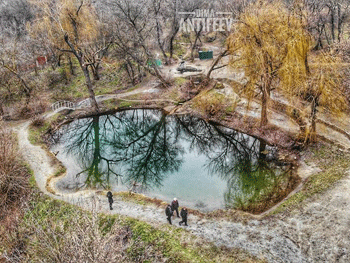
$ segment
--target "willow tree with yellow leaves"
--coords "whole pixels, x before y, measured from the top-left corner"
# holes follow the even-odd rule
[[[303,20],[289,12],[281,3],[275,3],[273,4],[259,1],[248,7],[245,12],[241,14],[230,35],[227,40],[228,49],[231,55],[230,66],[237,69],[243,69],[247,80],[244,86],[243,93],[250,99],[260,95],[261,101],[261,113],[260,126],[265,126],[268,122],[267,111],[271,90],[278,88],[278,83],[281,76],[281,68],[290,63],[290,59],[297,54],[302,54],[307,60],[307,54],[311,44],[311,40],[310,36],[306,30]],[[305,66],[305,61],[299,67]]]
[[[303,57],[295,58],[295,65],[290,65],[284,68],[284,78],[282,78],[281,84],[284,94],[287,94],[291,98],[295,97],[299,98],[303,98],[310,103],[309,126],[305,129],[304,140],[312,142],[316,141],[316,124],[318,107],[323,107],[328,111],[336,114],[346,110],[349,107],[345,96],[344,95],[344,84],[343,67],[347,65],[343,63],[342,59],[328,51],[324,51],[322,52],[317,52],[308,56],[306,67],[299,67],[297,71],[292,67],[296,67],[298,58],[299,60]]]
[[[107,40],[110,34],[99,21],[98,17],[94,8],[89,1],[79,0],[58,0],[54,1],[48,0],[33,0],[30,2],[38,8],[37,17],[34,24],[28,26],[29,30],[33,36],[46,34],[48,40],[52,46],[61,51],[70,53],[77,59],[83,72],[91,103],[95,110],[100,111],[96,101],[89,69],[91,70],[95,79],[98,79],[98,71],[101,59],[105,54],[112,42]]]
[[[328,110],[334,113],[345,110],[348,106],[342,91],[342,70],[343,64],[341,60],[330,53],[322,52],[310,53],[314,43],[306,28],[305,15],[300,12],[301,8],[295,8],[296,11],[289,11],[280,3],[270,4],[259,1],[248,8],[241,16],[227,42],[231,57],[230,65],[235,68],[243,69],[247,80],[242,91],[250,100],[259,94],[261,98],[261,117],[260,126],[268,124],[267,111],[271,90],[275,89],[286,96],[291,102],[294,98],[307,100],[310,104],[309,126],[304,129],[304,141],[316,141],[316,115],[318,106],[323,106]]]

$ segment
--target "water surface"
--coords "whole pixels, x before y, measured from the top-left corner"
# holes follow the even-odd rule
[[[114,114],[91,117],[77,120],[63,127],[55,136],[55,143],[52,147],[52,151],[59,151],[58,157],[67,168],[67,176],[55,185],[63,191],[69,192],[84,188],[110,188],[115,191],[131,190],[138,192],[170,202],[174,197],[178,198],[181,206],[200,209],[204,211],[210,211],[215,209],[235,206],[248,203],[281,189],[289,175],[290,165],[278,165],[272,161],[275,149],[266,145],[263,141],[222,126],[213,125],[201,119],[191,116],[166,116],[163,112],[155,110],[138,110],[118,112]]]

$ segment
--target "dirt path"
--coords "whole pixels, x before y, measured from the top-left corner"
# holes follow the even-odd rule
[[[306,206],[290,215],[282,215],[266,218],[250,220],[246,223],[200,219],[190,214],[188,230],[193,234],[214,242],[218,245],[222,245],[244,249],[253,255],[266,259],[270,262],[350,262],[350,176],[348,175],[331,189],[322,195],[314,197]],[[54,194],[47,191],[47,182],[56,172],[51,160],[46,151],[39,146],[32,145],[28,139],[28,131],[29,121],[13,128],[17,131],[19,146],[25,160],[30,166],[34,173],[39,189],[50,196],[87,209],[96,209],[101,212],[125,215],[145,221],[156,227],[167,223],[163,209],[158,208],[154,205],[144,206],[116,199],[114,205],[114,210],[110,211],[106,197],[93,190],[81,191],[71,194],[65,194],[58,191]],[[285,116],[281,114],[280,118],[275,118],[278,126],[285,124]],[[111,95],[118,99],[131,93]],[[152,87],[148,87],[141,92],[155,92]],[[97,99],[101,101],[111,98],[111,96],[102,96]],[[179,218],[174,220],[174,227],[178,227]],[[332,130],[332,137],[337,136],[337,131]],[[259,112],[260,105],[253,105]],[[343,144],[347,143],[348,138],[344,138]],[[53,185],[57,179],[49,181]],[[289,126],[296,130],[295,126]],[[141,91],[132,91],[136,93]]]
[[[256,220],[250,220],[247,224],[230,222],[222,220],[220,221],[200,219],[190,214],[188,232],[214,242],[218,245],[224,245],[230,247],[242,248],[259,257],[265,258],[270,262],[350,262],[350,176],[346,176],[343,180],[339,181],[336,185],[321,196],[316,197],[300,210],[289,216],[279,216]],[[33,170],[39,189],[54,198],[60,199],[87,209],[94,209],[106,213],[116,213],[136,218],[148,222],[154,226],[167,223],[163,210],[152,205],[144,206],[118,200],[114,204],[114,210],[109,211],[107,198],[94,191],[82,191],[72,194],[63,194],[57,191],[55,195],[48,192],[46,188],[47,179],[55,173],[55,169],[47,152],[40,147],[32,145],[28,139],[28,129],[29,121],[16,127],[18,138],[19,146],[25,160]],[[174,219],[174,227],[178,227],[178,219]]]

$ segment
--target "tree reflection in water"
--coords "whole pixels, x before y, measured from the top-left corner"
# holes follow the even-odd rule
[[[294,185],[296,178],[292,172],[292,164],[285,163],[277,165],[274,159],[273,148],[267,146],[264,141],[222,126],[212,125],[203,120],[198,119],[188,116],[187,117],[177,118],[177,122],[182,126],[182,130],[191,142],[191,147],[196,148],[204,154],[205,154],[208,160],[206,167],[212,175],[217,175],[224,179],[227,183],[227,190],[224,197],[226,207],[232,207],[255,212],[261,212],[286,195]]]
[[[68,126],[60,141],[66,141],[66,152],[75,156],[79,160],[82,170],[77,176],[82,174],[86,175],[86,186],[92,187],[109,187],[110,179],[111,174],[122,178],[125,183],[138,183],[145,188],[156,187],[160,186],[165,176],[169,173],[177,170],[181,164],[181,156],[183,150],[176,141],[176,137],[171,125],[162,113],[158,111],[144,110],[131,110],[117,113],[113,115],[96,116],[91,118],[81,119]]]
[[[64,134],[61,139],[66,144],[66,151],[80,161],[80,166],[82,170],[78,175],[84,174],[86,178],[86,186],[96,186],[109,187],[111,175],[122,178],[122,183],[131,184],[136,182],[146,188],[161,187],[164,179],[179,170],[183,162],[185,152],[194,151],[205,156],[207,160],[205,169],[213,176],[218,176],[227,182],[227,189],[224,197],[226,206],[238,206],[243,207],[252,202],[262,199],[282,187],[281,181],[288,169],[277,167],[273,162],[264,160],[272,156],[266,153],[266,144],[254,138],[224,127],[210,124],[204,120],[191,116],[167,116],[158,110],[128,110],[111,115],[97,116],[76,121],[67,126]],[[187,141],[190,146],[186,150],[182,145],[182,141]],[[269,151],[272,147],[267,147]]]

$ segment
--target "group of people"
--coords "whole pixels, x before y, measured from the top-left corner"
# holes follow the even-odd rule
[[[178,209],[179,207],[179,203],[177,199],[175,197],[171,203],[172,204],[168,204],[165,210],[165,213],[167,217],[168,222],[171,224],[172,224],[171,218],[174,214],[174,211],[176,211],[176,214],[178,218],[180,218]],[[187,224],[187,218],[188,212],[186,207],[183,207],[181,210],[180,214],[182,219],[183,220],[179,222],[180,227],[184,222],[185,226],[189,226]]]
[[[175,197],[171,203],[172,204],[168,204],[165,210],[165,213],[167,217],[168,222],[171,224],[172,224],[171,218],[174,214],[174,211],[176,211],[176,214],[178,218],[180,218],[178,209],[179,207],[179,203],[177,199]],[[181,210],[180,214],[182,219],[183,220],[179,222],[180,227],[184,222],[185,226],[189,226],[187,224],[187,218],[188,212],[186,207],[183,207]],[[112,203],[113,205],[113,195],[111,191],[108,191],[107,194],[109,205],[110,210],[113,210]]]

